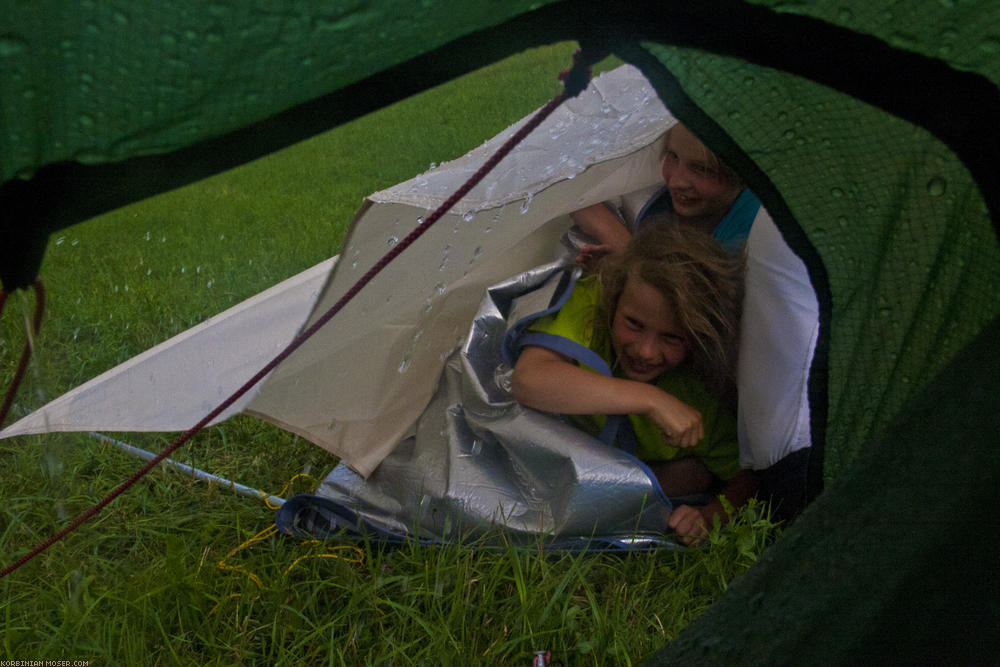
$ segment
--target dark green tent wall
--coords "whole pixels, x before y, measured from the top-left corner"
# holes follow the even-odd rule
[[[1000,5],[964,0],[907,2],[445,3],[425,1],[402,10],[396,2],[178,2],[138,8],[132,3],[46,1],[8,6],[0,32],[0,172],[0,279],[10,288],[32,280],[49,232],[127,203],[232,167],[527,46],[567,39],[611,51],[640,67],[672,110],[740,173],[765,203],[791,246],[805,260],[821,301],[821,338],[810,381],[814,441],[813,478],[827,481],[821,498],[750,573],[658,659],[668,662],[853,662],[867,657],[919,656],[933,624],[985,630],[988,637],[957,631],[937,644],[943,655],[976,660],[996,648],[998,583],[982,539],[998,526],[985,506],[998,472],[996,353],[1000,256],[996,230],[1000,214]],[[936,573],[948,586],[926,586]]]

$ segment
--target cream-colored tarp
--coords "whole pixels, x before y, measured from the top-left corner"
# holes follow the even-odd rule
[[[585,92],[562,105],[458,204],[384,270],[332,320],[220,418],[243,411],[287,428],[332,452],[366,476],[407,433],[431,397],[448,354],[459,345],[486,287],[553,258],[572,210],[659,182],[659,140],[674,120],[639,71],[625,65],[594,80]],[[356,218],[337,263],[332,259],[284,282],[179,335],[66,394],[0,432],[0,437],[59,430],[160,431],[187,430],[291,342],[296,333],[324,313],[374,264],[460,186],[520,126],[520,122],[464,156],[392,188],[371,195]]]

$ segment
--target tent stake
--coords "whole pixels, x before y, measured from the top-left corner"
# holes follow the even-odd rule
[[[212,474],[189,465],[166,458],[161,461],[162,464],[188,474],[196,478],[212,483],[218,483],[241,495],[252,497],[264,500],[269,507],[275,508],[284,504],[285,500],[274,496],[266,496],[261,491]],[[151,460],[155,458],[156,454],[95,432],[89,432],[90,436],[115,445],[127,453],[146,460]]]

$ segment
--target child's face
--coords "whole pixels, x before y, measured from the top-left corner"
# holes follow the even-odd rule
[[[629,275],[614,314],[611,334],[613,347],[626,378],[643,382],[651,382],[663,373],[672,369],[684,361],[688,352],[687,336],[678,323],[674,312],[660,292],[639,278]]]
[[[670,130],[662,171],[663,178],[669,188],[674,211],[682,218],[689,219],[693,222],[710,222],[713,226],[723,219],[742,190],[742,185],[731,180],[719,171],[706,147],[684,125],[678,124]]]

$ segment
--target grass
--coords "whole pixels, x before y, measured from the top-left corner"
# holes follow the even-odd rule
[[[0,582],[0,657],[17,660],[90,660],[92,664],[529,664],[534,650],[547,649],[565,664],[631,664],[666,643],[755,561],[775,530],[751,510],[700,549],[627,556],[551,555],[453,545],[438,549],[406,545],[394,549],[365,543],[316,544],[273,535],[238,548],[274,523],[264,504],[168,470],[156,469],[76,532]],[[337,252],[349,222],[365,195],[424,172],[431,163],[457,157],[545,102],[558,90],[555,74],[569,65],[573,44],[532,50],[233,171],[128,207],[52,236],[42,273],[49,291],[49,307],[28,378],[15,403],[15,417],[194,324]],[[0,440],[0,548],[6,566],[128,478],[142,464],[105,443],[76,433]],[[242,416],[204,431],[174,456],[214,473],[275,494],[299,472],[322,477],[336,461],[320,448],[268,425]],[[0,322],[0,379],[6,387],[24,339],[21,313],[31,310],[31,298],[16,294]],[[173,439],[172,434],[123,434],[120,439],[157,452]],[[297,479],[291,491],[310,491],[310,481]]]

